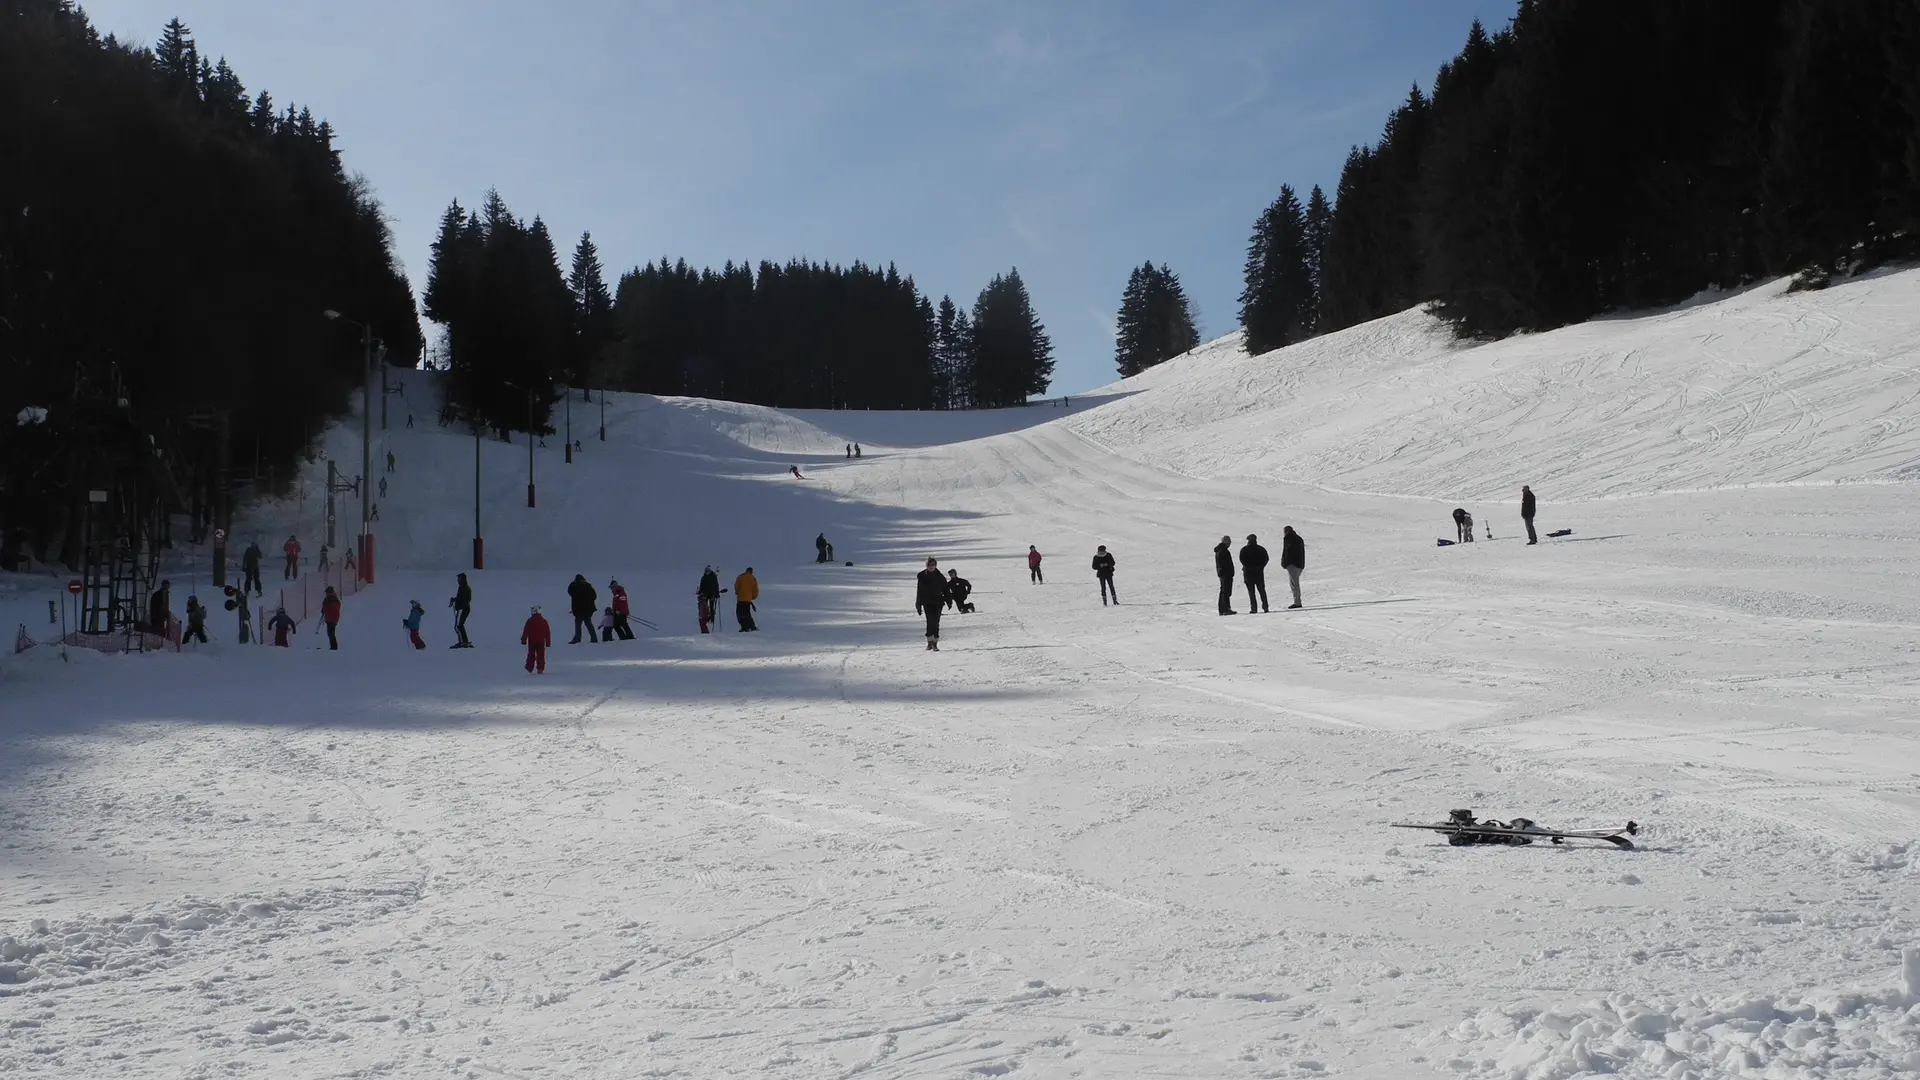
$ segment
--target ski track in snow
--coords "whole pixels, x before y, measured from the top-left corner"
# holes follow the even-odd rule
[[[905,1077],[1081,1076],[1884,1077],[1920,1071],[1920,702],[1916,398],[1920,400],[1920,271],[1787,296],[1775,285],[1681,309],[1467,348],[1412,312],[1253,359],[1230,338],[1059,408],[925,416],[787,411],[688,399],[618,397],[573,466],[537,450],[541,509],[524,508],[526,446],[480,445],[489,570],[475,574],[474,650],[405,650],[397,622],[412,597],[439,611],[471,539],[474,442],[432,427],[432,379],[402,374],[420,429],[383,436],[400,460],[381,525],[382,582],[349,600],[337,655],[306,625],[289,651],[218,644],[190,655],[111,658],[38,649],[0,661],[0,1068],[4,1076]],[[514,639],[529,603],[559,615],[572,573],[620,578],[660,631],[626,644],[555,646],[545,678],[525,676]],[[1210,545],[1255,531],[1276,555],[1283,523],[1307,537],[1306,610],[1216,617]],[[1434,820],[1457,806],[1573,827],[1643,822],[1642,848],[1455,849],[1387,823]],[[704,563],[760,575],[762,634],[692,634],[692,583]],[[973,580],[978,614],[946,616],[942,653],[922,650],[911,575],[929,553]],[[37,633],[61,576],[0,576],[0,615]],[[239,535],[313,534],[311,495],[259,507]],[[1523,481],[1541,494],[1541,527],[1576,533],[1525,548],[1514,504]],[[1122,606],[1102,609],[1087,562],[1097,542],[1116,552]],[[1467,506],[1498,538],[1442,549],[1452,505]],[[823,528],[849,566],[813,565],[810,538]],[[346,424],[325,448],[356,462],[358,426]],[[1045,585],[1026,581],[1026,544],[1046,552]]]

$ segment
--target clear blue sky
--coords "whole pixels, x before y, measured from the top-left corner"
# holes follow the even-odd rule
[[[1503,27],[1514,0],[1062,0],[560,0],[539,6],[490,0],[341,0],[301,4],[244,0],[97,0],[82,5],[102,31],[148,44],[175,14],[193,30],[204,55],[227,57],[250,90],[308,106],[335,125],[346,166],[369,177],[392,220],[401,258],[419,291],[439,214],[453,197],[472,207],[492,185],[521,217],[544,216],[566,256],[583,229],[593,232],[612,284],[622,270],[665,254],[701,265],[767,258],[896,264],[928,293],[968,305],[995,272],[1018,266],[1057,348],[1054,393],[1079,391],[1114,379],[1111,324],[1129,269],[1148,259],[1169,264],[1183,279],[1208,339],[1234,329],[1247,233],[1282,182],[1332,191],[1349,145],[1378,138],[1387,110],[1458,50],[1473,17]]]

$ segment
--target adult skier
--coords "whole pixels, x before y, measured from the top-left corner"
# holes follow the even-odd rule
[[[278,647],[290,647],[290,635],[297,633],[297,625],[288,614],[283,605],[277,609],[275,616],[268,622],[268,629],[274,633],[273,644]]]
[[[260,574],[262,554],[256,539],[250,543],[243,555],[242,562],[244,575],[242,589],[243,595],[250,587],[254,595],[264,595]]]
[[[733,591],[736,598],[736,613],[739,632],[753,632],[759,629],[754,619],[759,588],[752,567],[748,567],[736,579],[733,586]]]
[[[707,564],[699,582],[696,593],[699,609],[699,629],[702,634],[709,633],[716,616],[718,599],[723,590],[720,588],[717,574],[711,566]]]
[[[341,600],[333,586],[327,586],[321,605],[321,613],[328,637],[329,649],[337,651],[337,627],[341,613]]]
[[[163,580],[157,590],[151,595],[149,603],[148,622],[152,632],[158,634],[167,633],[172,617],[170,606],[170,581]]]
[[[208,643],[205,629],[206,609],[198,600],[196,595],[190,595],[186,605],[187,621],[187,628],[182,642],[197,640],[201,643]]]
[[[1216,572],[1220,585],[1218,603],[1218,614],[1223,616],[1237,613],[1231,607],[1235,571],[1230,536],[1223,536],[1219,544],[1213,549]]]
[[[1249,599],[1249,613],[1269,611],[1264,576],[1264,570],[1269,561],[1269,555],[1265,548],[1258,544],[1256,535],[1249,533],[1238,557]]]
[[[790,467],[790,472],[793,477],[797,479],[806,479],[795,464]]]
[[[541,613],[539,605],[533,605],[529,619],[524,624],[520,642],[528,648],[525,666],[529,674],[544,674],[546,649],[552,644],[550,625]]]
[[[1118,605],[1117,592],[1113,581],[1116,565],[1114,557],[1104,545],[1097,545],[1097,551],[1092,560],[1091,567],[1094,571],[1100,588],[1103,606],[1107,606],[1110,593],[1113,604]]]
[[[1529,485],[1522,485],[1521,514],[1528,536],[1528,545],[1538,544],[1534,524],[1534,519],[1536,511],[1536,498]]]
[[[426,648],[426,644],[420,633],[425,614],[425,608],[416,600],[412,600],[410,604],[409,614],[403,619],[403,626],[409,631],[409,641],[416,650],[422,650]]]
[[[974,605],[967,600],[972,588],[969,580],[959,577],[956,569],[949,569],[947,585],[949,603],[960,613],[970,613],[975,610]]]
[[[1457,539],[1459,543],[1469,543],[1474,542],[1472,516],[1462,508],[1456,508],[1452,513],[1457,528]]]
[[[627,590],[614,578],[609,585],[612,601],[611,611],[612,615],[612,634],[617,636],[620,640],[633,640],[635,635],[629,625],[630,603]]]
[[[469,648],[473,647],[466,630],[466,625],[471,612],[472,592],[466,573],[458,573],[456,594],[448,601],[455,613],[454,628],[458,639],[450,648]]]
[[[1303,607],[1300,588],[1300,577],[1306,565],[1304,540],[1290,525],[1283,528],[1283,542],[1280,566],[1288,572],[1293,602],[1289,606],[1290,610]]]
[[[937,560],[931,557],[926,560],[926,568],[917,575],[915,608],[916,612],[924,615],[926,620],[926,647],[928,651],[938,651],[939,629],[941,615],[949,594],[947,579],[943,577],[937,567]]]
[[[598,638],[592,622],[598,612],[597,593],[581,573],[567,587],[571,613],[574,618],[574,634],[569,644],[580,644],[583,629],[591,641],[597,643]]]
[[[299,570],[298,562],[301,546],[296,536],[290,535],[283,547],[285,558],[284,580],[290,580],[297,579]]]
[[[1034,545],[1030,545],[1027,560],[1030,572],[1030,582],[1035,583],[1043,583],[1043,578],[1041,570],[1042,556]]]

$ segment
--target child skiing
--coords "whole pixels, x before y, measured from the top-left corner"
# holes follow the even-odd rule
[[[297,625],[288,614],[284,607],[280,607],[273,618],[268,622],[268,629],[273,632],[273,644],[278,647],[290,647],[290,636],[297,631]]]
[[[417,651],[427,648],[420,632],[425,613],[423,606],[416,600],[410,602],[410,610],[403,622],[403,626],[408,630],[410,642]]]
[[[321,613],[326,629],[330,650],[338,651],[337,628],[341,612],[341,601],[334,587],[328,586],[321,604]]]

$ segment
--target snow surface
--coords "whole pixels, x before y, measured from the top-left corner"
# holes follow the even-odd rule
[[[1777,285],[1670,311],[1467,348],[1412,312],[1258,358],[1227,339],[1071,404],[968,414],[807,413],[631,396],[572,408],[581,454],[535,449],[539,508],[525,508],[526,443],[479,445],[488,570],[474,574],[476,650],[451,651],[445,604],[471,540],[475,441],[435,427],[432,377],[410,374],[383,442],[400,460],[382,509],[380,582],[348,601],[337,655],[305,624],[293,650],[237,646],[216,604],[213,645],[181,655],[113,657],[35,647],[0,669],[0,1076],[767,1077],[1893,1077],[1920,1073],[1920,679],[1917,672],[1920,271],[1789,296]],[[1308,541],[1305,611],[1216,617],[1209,548],[1224,533],[1277,545],[1285,523]],[[661,624],[632,643],[556,647],[547,676],[526,676],[514,640],[529,604],[543,603],[563,641],[566,580],[627,583],[638,614]],[[1457,848],[1387,823],[1438,819],[1455,806],[1571,827],[1643,822],[1643,848]],[[692,587],[703,563],[761,577],[760,634],[694,634]],[[948,615],[941,653],[923,651],[911,577],[928,554],[974,581],[977,615]],[[63,574],[0,576],[0,627],[40,634]],[[261,507],[237,531],[269,550],[296,528],[316,552],[316,462],[304,498]],[[1087,564],[1097,542],[1115,551],[1123,606],[1102,609]],[[1514,504],[1523,481],[1540,494],[1540,528],[1576,531],[1527,550]],[[1494,529],[1495,541],[1439,549],[1457,504]],[[431,612],[426,653],[408,651],[398,622],[414,597]],[[357,472],[358,427],[346,424],[325,447]],[[1046,552],[1046,585],[1027,583],[1027,544]],[[822,529],[850,567],[811,562]],[[205,591],[205,560],[170,573]]]

